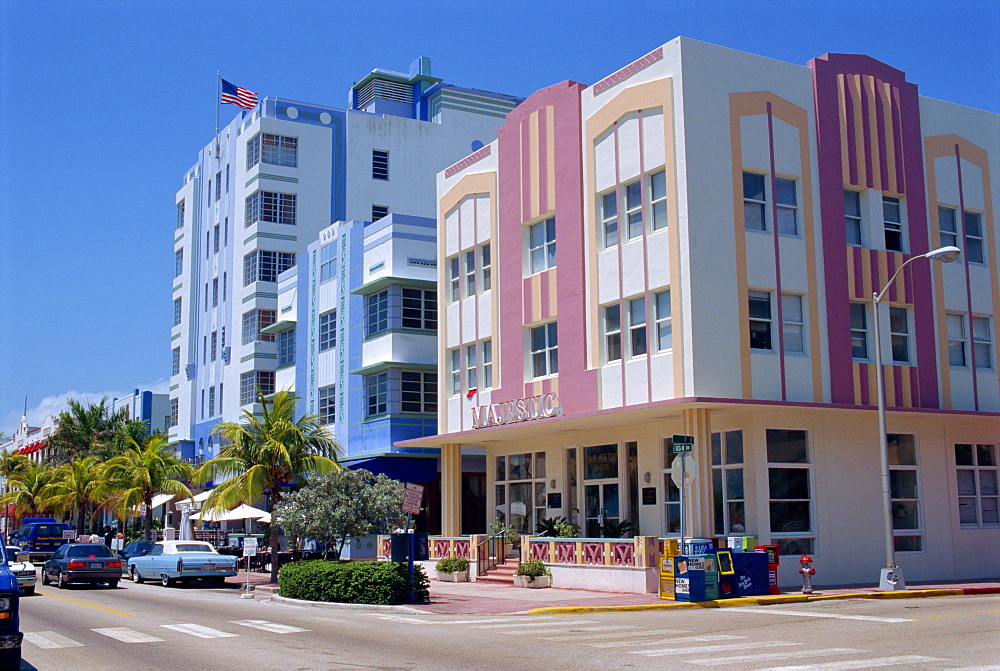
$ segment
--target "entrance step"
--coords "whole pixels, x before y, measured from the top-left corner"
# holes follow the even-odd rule
[[[514,582],[513,578],[517,565],[516,561],[498,565],[485,574],[477,577],[476,582],[480,582],[486,584],[496,584],[500,585],[513,586]]]

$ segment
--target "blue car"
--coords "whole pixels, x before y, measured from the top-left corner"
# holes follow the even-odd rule
[[[147,580],[158,580],[166,587],[196,579],[204,579],[218,586],[224,584],[226,577],[237,575],[237,557],[219,554],[210,543],[190,540],[158,541],[146,554],[128,558],[128,574],[134,583],[141,583]]]

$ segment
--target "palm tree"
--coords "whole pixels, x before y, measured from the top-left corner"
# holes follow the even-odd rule
[[[78,532],[82,533],[87,515],[102,498],[104,481],[104,465],[93,455],[56,468],[53,481],[43,491],[55,506],[76,512]]]
[[[25,472],[33,463],[26,455],[20,454],[5,453],[0,456],[0,475],[8,478],[16,473]]]
[[[45,490],[53,482],[56,471],[46,464],[32,464],[22,471],[14,473],[8,477],[8,492],[0,498],[0,504],[7,505],[11,504],[15,505],[15,513],[19,516],[40,516],[46,513],[61,511],[61,506],[56,504]]]
[[[290,391],[277,392],[269,403],[258,390],[262,411],[262,417],[245,410],[242,423],[220,422],[213,431],[221,436],[226,444],[216,457],[202,464],[193,474],[196,483],[219,482],[205,503],[205,509],[230,510],[242,503],[253,503],[270,491],[272,507],[280,501],[282,485],[342,468],[336,460],[340,447],[320,422],[319,416],[307,414],[294,421],[296,396]],[[270,528],[271,582],[277,582],[278,527],[273,523]]]
[[[129,439],[130,446],[120,455],[109,460],[104,467],[105,486],[101,488],[107,496],[106,507],[122,519],[143,504],[147,507],[144,522],[144,539],[150,541],[152,525],[152,499],[156,494],[165,493],[186,498],[191,497],[191,492],[184,483],[191,480],[192,467],[177,457],[167,445],[167,437],[163,434],[154,434],[143,439],[141,443],[133,439]]]
[[[98,403],[85,406],[74,399],[67,399],[68,411],[60,412],[58,427],[54,435],[48,439],[56,463],[70,463],[80,456],[95,453],[106,452],[98,455],[106,458],[107,445],[112,441],[120,426],[127,421],[128,407],[122,407],[116,412],[112,412],[107,397],[103,397]]]

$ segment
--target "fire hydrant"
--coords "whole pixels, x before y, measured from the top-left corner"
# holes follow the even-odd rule
[[[807,594],[813,593],[812,576],[815,575],[815,570],[811,566],[813,559],[807,555],[802,555],[800,559],[801,567],[798,572],[802,577],[803,582],[802,593]]]

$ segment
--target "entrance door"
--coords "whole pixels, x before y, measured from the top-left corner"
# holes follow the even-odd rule
[[[602,538],[601,525],[608,523],[618,523],[620,519],[620,507],[619,484],[615,482],[585,484],[585,535],[589,538]]]

